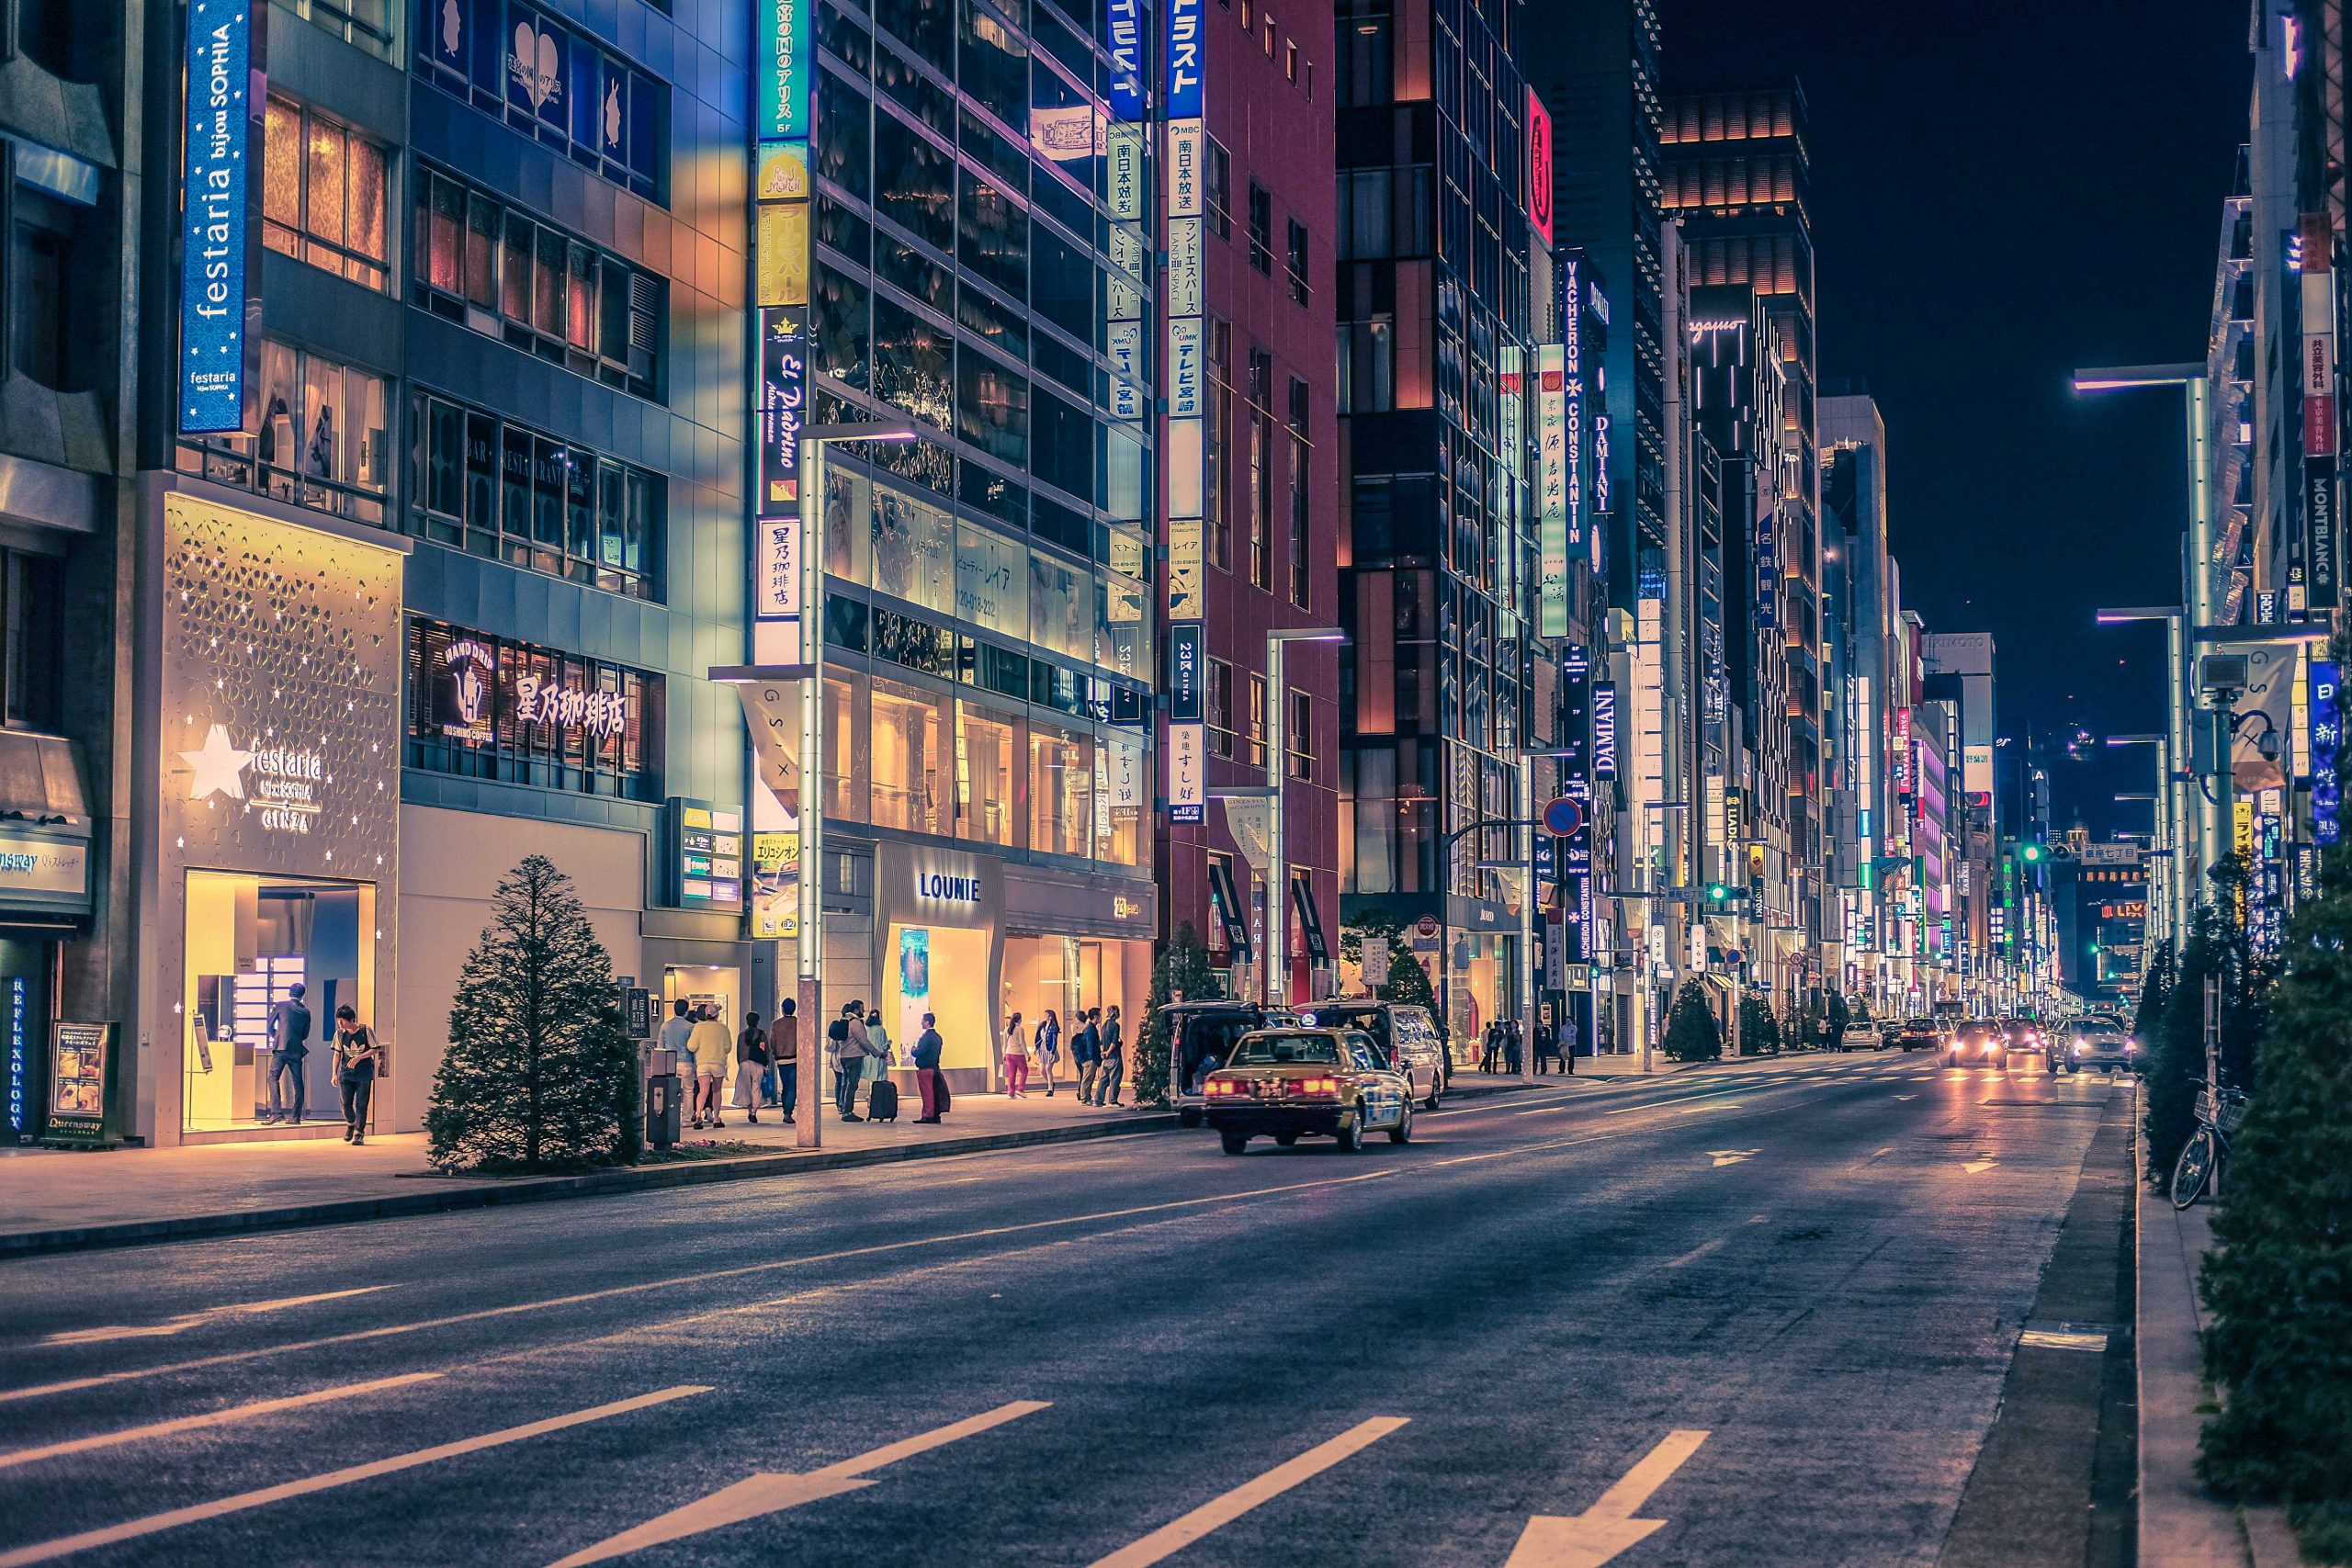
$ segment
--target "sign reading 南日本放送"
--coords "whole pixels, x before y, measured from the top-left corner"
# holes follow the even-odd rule
[[[261,146],[263,62],[266,0],[190,0],[187,32],[182,196],[184,235],[177,423],[183,434],[232,433],[248,428],[250,395],[258,375],[257,299],[254,294],[256,183],[251,177],[251,153]]]

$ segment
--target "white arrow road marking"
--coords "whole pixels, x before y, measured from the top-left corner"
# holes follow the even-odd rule
[[[1899,1101],[1907,1101],[1917,1098],[1916,1094],[1899,1094],[1893,1097]]]
[[[319,1390],[298,1395],[254,1402],[218,1411],[56,1443],[0,1452],[0,1470],[40,1461],[137,1440],[158,1438],[255,1417],[279,1411],[343,1399],[440,1378],[441,1372],[428,1371],[405,1374]]]
[[[181,1508],[0,1553],[0,1568],[17,1568],[220,1517],[526,1439],[709,1392],[708,1385],[679,1385],[624,1400],[465,1439]]]
[[[1047,1402],[1018,1401],[807,1473],[761,1472],[564,1558],[553,1568],[577,1568],[876,1484],[865,1473],[1049,1407]]]
[[[1407,1424],[1409,1418],[1376,1416],[1200,1506],[1130,1545],[1098,1561],[1091,1568],[1148,1568],[1270,1499],[1298,1485]]]
[[[1981,1156],[1963,1164],[1962,1169],[1969,1174],[1979,1174],[1994,1167],[1997,1162],[1990,1157]]]
[[[1757,1149],[1708,1151],[1714,1168],[1741,1163],[1761,1152]]]
[[[1664,1526],[1665,1520],[1634,1518],[1633,1514],[1708,1438],[1708,1430],[1675,1429],[1584,1513],[1574,1517],[1532,1516],[1509,1559],[1506,1568],[1597,1568]]]
[[[268,1313],[321,1302],[343,1299],[390,1288],[385,1285],[374,1285],[247,1303],[234,1303],[175,1316],[159,1324],[138,1325],[107,1325],[60,1332],[45,1337],[37,1343],[46,1346],[72,1346],[116,1339],[172,1337],[218,1316],[239,1313]]]

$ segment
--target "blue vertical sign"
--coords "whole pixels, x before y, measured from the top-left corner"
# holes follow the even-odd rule
[[[2313,840],[2320,845],[2333,845],[2340,840],[2340,794],[2337,761],[2344,738],[2339,665],[2330,660],[2313,660],[2309,671],[2309,737]]]
[[[1144,50],[1140,0],[1106,0],[1103,43],[1111,63],[1108,99],[1111,119],[1121,124],[1140,121],[1147,118],[1143,83]]]
[[[182,205],[184,215],[178,427],[184,434],[228,433],[245,429],[248,383],[257,349],[249,322],[252,223],[249,154],[260,96],[255,87],[254,13],[258,0],[191,0],[187,36]]]
[[[1170,121],[1200,118],[1204,114],[1203,73],[1204,62],[1204,41],[1202,36],[1201,0],[1167,0],[1166,97],[1165,117]]]

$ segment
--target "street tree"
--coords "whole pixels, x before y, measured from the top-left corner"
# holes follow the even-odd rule
[[[1768,1000],[1762,997],[1748,993],[1740,1000],[1740,1048],[1743,1055],[1766,1055],[1779,1053],[1782,1044],[1780,1024]]]
[[[449,1017],[448,1047],[435,1079],[426,1116],[430,1161],[437,1167],[494,1170],[565,1168],[633,1162],[641,1149],[638,1055],[623,1021],[609,954],[594,934],[571,881],[545,856],[527,856],[500,882],[493,897],[492,920],[462,967]]]
[[[2200,1462],[2207,1482],[2228,1496],[2318,1506],[2352,1524],[2352,862],[2331,856],[2319,895],[2290,923],[2258,1046],[2258,1085],[2245,1124],[2234,1139],[2199,1284],[2212,1320],[2204,1338],[2208,1371],[2222,1395],[2222,1412],[2205,1427]]]
[[[1436,1019],[1438,1010],[1436,995],[1425,965],[1406,942],[1407,923],[1385,908],[1374,906],[1350,917],[1340,930],[1341,958],[1361,964],[1365,938],[1385,939],[1389,942],[1389,977],[1385,983],[1372,989],[1382,1000],[1421,1006]]]
[[[1180,922],[1155,962],[1146,1022],[1136,1040],[1132,1086],[1137,1104],[1165,1104],[1169,1099],[1172,1052],[1172,1022],[1165,1009],[1177,997],[1194,1001],[1216,998],[1221,988],[1196,928],[1188,920]]]
[[[1702,983],[1695,978],[1684,981],[1670,1008],[1665,1041],[1666,1054],[1672,1059],[1684,1062],[1713,1060],[1722,1055],[1722,1035]]]

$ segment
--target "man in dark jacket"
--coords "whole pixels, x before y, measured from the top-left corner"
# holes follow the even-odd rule
[[[935,1027],[935,1016],[926,1012],[922,1019],[922,1029],[912,1052],[922,1111],[917,1122],[936,1123],[941,1122],[940,1098],[941,1077],[939,1065],[944,1043]]]
[[[1125,1042],[1119,1007],[1113,1005],[1097,1030],[1100,1066],[1096,1077],[1095,1105],[1106,1106],[1118,1105],[1125,1065],[1124,1049]]]
[[[1070,1049],[1071,1061],[1079,1077],[1079,1097],[1082,1104],[1092,1104],[1094,1086],[1100,1072],[1102,1052],[1098,1009],[1084,1010],[1080,1019],[1080,1027],[1071,1039]]]

